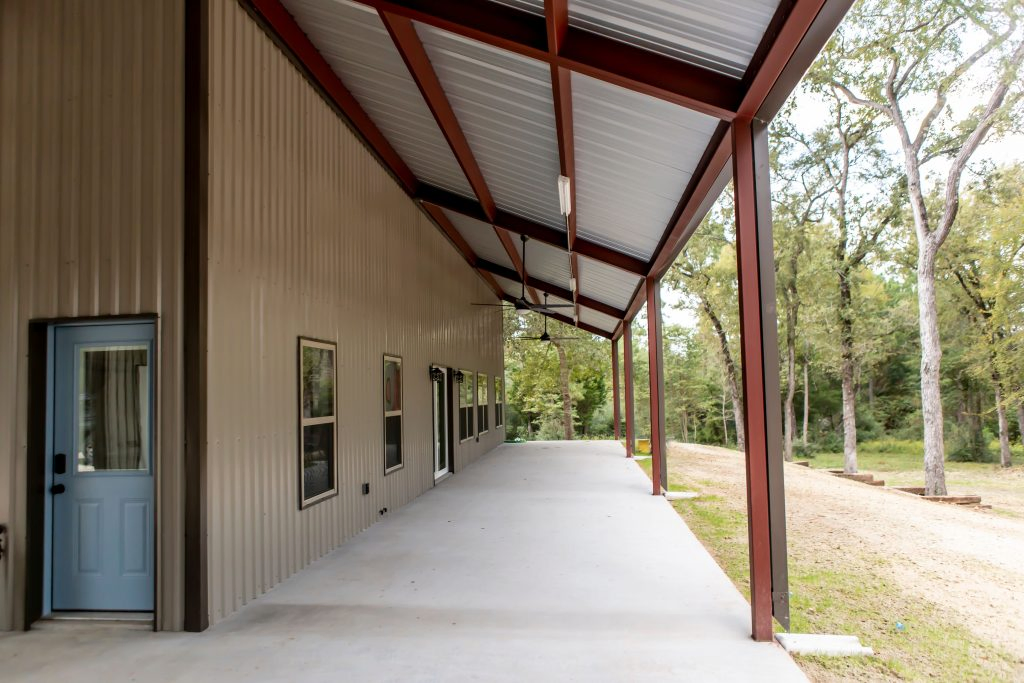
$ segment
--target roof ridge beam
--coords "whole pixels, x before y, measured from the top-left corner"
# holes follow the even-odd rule
[[[742,81],[701,66],[694,65],[571,26],[566,18],[559,33],[555,35],[556,49],[552,52],[546,18],[528,12],[485,0],[466,2],[418,0],[354,0],[362,5],[417,21],[549,64],[577,72],[729,121],[735,117],[745,88]]]
[[[490,221],[478,202],[443,189],[421,183],[415,195],[419,201],[464,215],[486,223]],[[494,224],[513,233],[520,234],[563,250],[566,250],[566,233],[499,209]],[[632,256],[600,244],[577,238],[572,252],[607,264],[635,275],[646,276],[648,263],[644,260]]]
[[[571,72],[553,61],[549,64],[550,70],[557,139],[559,152],[561,174],[569,179],[570,209],[566,217],[566,226],[568,235],[569,261],[570,272],[573,284],[571,300],[574,304],[575,319],[579,320],[579,304],[577,296],[580,289],[578,259],[572,251],[576,237],[576,187],[574,149],[574,137],[571,80]],[[544,0],[549,55],[553,58],[557,57],[569,29],[568,0]]]

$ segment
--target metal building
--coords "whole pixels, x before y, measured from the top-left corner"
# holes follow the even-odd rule
[[[53,611],[127,609],[152,612],[158,630],[204,630],[503,441],[501,317],[472,303],[506,301],[610,339],[619,412],[618,343],[631,347],[629,323],[646,303],[649,311],[655,494],[665,486],[659,281],[731,177],[735,187],[746,424],[753,636],[771,639],[772,617],[788,621],[766,127],[841,20],[851,0],[736,0],[727,3],[590,0],[491,0],[467,3],[417,0],[9,0],[0,7],[0,519],[0,629],[23,629]],[[627,450],[632,442],[632,369],[627,352],[624,373]]]

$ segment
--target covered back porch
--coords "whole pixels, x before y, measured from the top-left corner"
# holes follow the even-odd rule
[[[182,681],[304,680],[666,680],[804,680],[799,668],[779,646],[750,640],[748,604],[664,498],[650,496],[650,482],[617,442],[537,442],[503,445],[202,634],[160,633],[94,626],[56,625],[0,639],[0,658],[5,676],[25,681],[86,680]]]

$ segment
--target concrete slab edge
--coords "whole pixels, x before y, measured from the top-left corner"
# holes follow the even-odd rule
[[[781,633],[776,635],[777,640],[787,652],[793,654],[831,656],[870,656],[874,654],[872,648],[862,646],[857,636],[824,634],[813,634]]]

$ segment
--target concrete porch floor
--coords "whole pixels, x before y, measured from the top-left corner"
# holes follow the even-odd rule
[[[665,500],[649,494],[649,481],[614,442],[550,442],[502,446],[203,634],[154,633],[89,626],[0,636],[0,679],[7,681],[188,681],[477,681],[805,680],[799,668],[778,645],[754,643],[749,636],[749,606]]]

